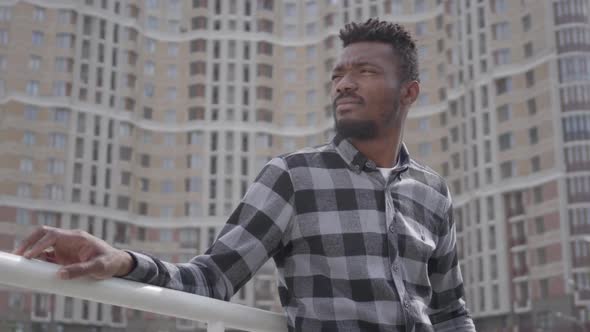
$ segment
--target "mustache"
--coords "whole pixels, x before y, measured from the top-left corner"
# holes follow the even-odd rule
[[[334,100],[332,104],[332,105],[334,109],[337,105],[338,101],[344,98],[348,98],[353,99],[360,104],[364,104],[365,103],[363,98],[353,93],[345,93],[338,95]]]

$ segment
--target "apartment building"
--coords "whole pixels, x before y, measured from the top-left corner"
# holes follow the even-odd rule
[[[575,328],[589,319],[590,285],[590,116],[585,110],[590,107],[590,33],[587,0],[190,0],[88,0],[78,1],[0,0],[0,250],[9,250],[37,225],[81,228],[122,248],[149,252],[172,262],[184,262],[206,250],[260,169],[272,156],[325,142],[333,136],[329,75],[341,48],[337,33],[344,23],[376,17],[404,24],[418,40],[422,91],[408,118],[404,136],[411,155],[446,178],[454,198],[454,218],[467,301],[479,331],[530,331]],[[26,331],[78,331],[84,328],[106,331],[154,331],[197,330],[199,324],[71,298],[34,293],[0,287],[0,327]],[[270,310],[281,310],[274,281],[274,266],[269,262],[232,300]]]

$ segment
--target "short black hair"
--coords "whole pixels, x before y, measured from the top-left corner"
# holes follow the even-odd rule
[[[418,65],[418,60],[416,43],[408,31],[401,25],[386,21],[381,21],[376,18],[371,18],[362,23],[358,23],[352,22],[347,24],[340,30],[339,35],[344,47],[357,42],[371,42],[375,41],[390,44],[398,58],[397,59],[400,78],[402,82],[411,81],[415,80],[419,82]]]

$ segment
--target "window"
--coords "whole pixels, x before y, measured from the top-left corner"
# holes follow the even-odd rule
[[[70,70],[69,65],[69,61],[67,58],[61,57],[56,57],[55,61],[54,70],[57,72],[69,72]]]
[[[494,64],[497,65],[503,65],[512,63],[511,58],[511,50],[508,48],[503,48],[501,49],[495,50],[493,53],[494,60]]]
[[[288,106],[293,105],[296,101],[296,95],[294,91],[286,91],[284,97],[284,105]]]
[[[166,94],[167,98],[169,101],[173,101],[176,100],[177,96],[177,89],[173,87],[168,87],[167,90]]]
[[[287,18],[292,18],[296,17],[297,13],[297,7],[295,3],[286,3],[285,5],[285,9],[284,13]]]
[[[10,20],[11,18],[11,8],[9,7],[0,7],[0,22],[5,22]]]
[[[40,69],[41,63],[41,57],[36,55],[31,55],[29,59],[29,69],[32,71],[36,71]]]
[[[147,75],[151,76],[155,74],[155,64],[153,61],[149,60],[147,60],[144,65],[144,74]]]
[[[19,183],[17,190],[17,195],[18,197],[27,198],[31,198],[32,189],[32,185],[28,183]]]
[[[71,22],[72,13],[71,10],[65,9],[60,9],[58,12],[58,22],[61,24],[70,24]]]
[[[316,97],[317,95],[315,90],[308,90],[306,94],[306,103],[309,105],[314,105],[316,102]]]
[[[509,92],[512,90],[512,81],[511,77],[507,77],[505,78],[497,79],[495,80],[496,90],[496,94],[499,95]]]
[[[432,144],[428,142],[424,142],[426,143],[420,143],[419,146],[419,155],[424,158],[430,156],[432,153]]]
[[[414,9],[415,13],[422,13],[426,11],[427,9],[427,5],[426,0],[415,0],[414,5]]]
[[[41,22],[45,20],[45,12],[44,8],[36,7],[35,8],[33,12],[33,19],[36,21]]]
[[[37,96],[39,93],[39,82],[37,81],[28,81],[26,87],[26,91],[28,95],[33,96]]]
[[[511,178],[512,177],[516,175],[516,163],[513,161],[507,161],[500,164],[500,174],[503,179]]]
[[[531,166],[531,172],[536,172],[540,171],[541,167],[541,163],[540,158],[539,156],[535,156],[530,160]]]
[[[542,265],[546,264],[547,260],[546,253],[546,249],[545,247],[541,247],[536,250],[538,252],[536,253],[537,259],[537,263],[538,265]]]
[[[537,144],[539,140],[539,136],[538,129],[537,127],[533,127],[529,129],[529,143],[532,145]]]
[[[421,36],[425,36],[423,35],[427,34],[427,22],[418,22],[415,27],[416,35],[417,37]]]
[[[20,171],[24,173],[32,173],[33,171],[33,160],[28,158],[24,158],[26,159],[21,159],[20,164]]]
[[[56,39],[56,44],[57,48],[67,49],[72,47],[72,41],[73,37],[69,34],[65,33],[58,33]]]
[[[23,143],[26,145],[30,146],[35,145],[36,141],[36,137],[34,133],[29,131],[25,131],[23,138]]]
[[[528,70],[525,75],[526,81],[526,87],[528,88],[532,87],[535,83],[535,78],[534,71],[532,70]]]
[[[144,86],[144,96],[147,97],[153,97],[155,93],[155,88],[153,84],[149,83],[145,83]]]
[[[492,25],[492,29],[493,37],[494,40],[506,40],[510,39],[511,34],[509,22],[501,22]]]
[[[0,29],[0,45],[8,45],[9,38],[8,37],[8,31],[4,29]]]
[[[507,12],[507,0],[492,0],[491,6],[493,14],[503,14]]]
[[[62,97],[67,95],[67,86],[65,81],[57,81],[53,82],[53,96],[60,96]]]
[[[291,83],[297,82],[296,81],[296,71],[293,69],[285,69],[283,73],[283,78],[286,82]]]
[[[543,234],[545,231],[544,219],[541,215],[540,217],[537,217],[533,220],[535,220],[535,225],[537,235],[538,234]]]
[[[32,42],[33,46],[40,46],[42,45],[44,40],[44,36],[43,32],[37,31],[33,31],[32,34]]]
[[[167,133],[165,134],[164,135],[164,145],[170,147],[171,147],[175,146],[176,142],[176,135],[173,133]]]
[[[164,158],[162,161],[162,168],[170,170],[175,169],[175,160],[172,158]]]
[[[49,145],[54,148],[59,149],[65,149],[66,141],[66,134],[60,133],[50,133],[49,138]]]
[[[155,40],[150,38],[146,38],[145,48],[145,52],[148,53],[154,53],[156,50],[156,42]]]
[[[537,107],[535,98],[530,98],[532,99],[527,100],[527,104],[528,114],[531,115],[532,115],[536,114],[537,110]]]
[[[176,78],[177,76],[177,69],[176,65],[169,65],[167,69],[167,76],[170,78]]]
[[[56,200],[63,200],[64,196],[64,189],[62,185],[54,184],[49,184],[44,187],[43,196],[45,199]],[[49,219],[49,218],[45,220],[46,221],[41,223],[45,224],[50,224],[50,226],[55,226],[55,222],[54,217],[53,215],[50,215],[54,218]],[[49,217],[49,215],[46,216]]]
[[[315,67],[309,67],[311,68],[307,68],[306,73],[306,80],[309,81],[315,81],[317,78]]]
[[[164,193],[173,193],[174,191],[174,182],[171,180],[163,180],[161,184],[161,192]]]
[[[498,122],[501,123],[507,121],[509,121],[512,117],[512,109],[509,104],[504,104],[497,108],[497,114]]]
[[[309,46],[307,47],[306,48],[306,53],[307,59],[312,60],[316,58],[317,56],[317,47],[313,46]]]
[[[295,47],[285,47],[284,50],[284,57],[286,61],[291,61],[296,60],[296,51]]]
[[[508,132],[503,134],[498,137],[500,151],[504,151],[509,149],[513,147],[514,143],[514,138],[512,132]]]
[[[47,160],[47,171],[49,174],[56,175],[64,174],[65,170],[65,163],[63,160],[59,160],[54,158],[51,158]]]
[[[528,14],[523,17],[522,18],[522,23],[523,31],[526,32],[530,30],[532,25],[531,16],[532,15]]]
[[[159,28],[159,22],[157,17],[152,16],[148,16],[146,20],[146,25],[147,29],[156,30]]]

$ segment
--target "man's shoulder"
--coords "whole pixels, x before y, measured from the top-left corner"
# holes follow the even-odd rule
[[[441,195],[451,200],[451,195],[448,188],[445,178],[439,174],[430,167],[411,158],[408,169],[408,173],[411,178],[437,191]]]
[[[283,154],[276,157],[284,162],[286,167],[290,170],[301,167],[313,167],[328,168],[343,161],[331,143],[324,144],[312,147],[306,147],[299,150]]]

